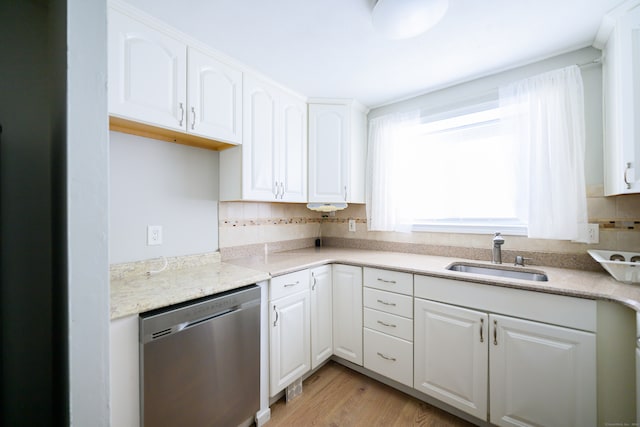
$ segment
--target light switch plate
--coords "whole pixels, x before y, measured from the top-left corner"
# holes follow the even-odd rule
[[[147,245],[162,245],[162,226],[156,225],[149,225],[147,228]]]

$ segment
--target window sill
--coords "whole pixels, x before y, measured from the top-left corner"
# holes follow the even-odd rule
[[[499,232],[503,235],[522,236],[527,236],[527,226],[520,224],[502,224],[498,223],[484,224],[467,224],[445,223],[422,223],[418,224],[413,224],[411,228],[411,232],[436,232],[449,233],[472,234],[494,234],[495,232]]]

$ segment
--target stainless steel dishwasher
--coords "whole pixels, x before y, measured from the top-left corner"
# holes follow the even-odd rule
[[[256,285],[251,286],[178,305],[152,311],[140,315],[140,346],[141,424],[146,427],[207,426],[235,426],[251,422],[259,408],[260,360],[260,289]]]

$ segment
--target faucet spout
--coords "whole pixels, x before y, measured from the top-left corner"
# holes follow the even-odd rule
[[[502,262],[501,247],[505,242],[503,237],[502,237],[500,232],[496,232],[492,240],[493,244],[492,255],[492,263],[497,264],[501,264]]]

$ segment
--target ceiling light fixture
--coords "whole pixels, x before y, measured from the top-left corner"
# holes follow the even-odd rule
[[[374,28],[388,38],[396,40],[415,37],[425,32],[434,26],[442,19],[448,8],[448,0],[378,0],[373,9],[372,16],[372,21]]]

